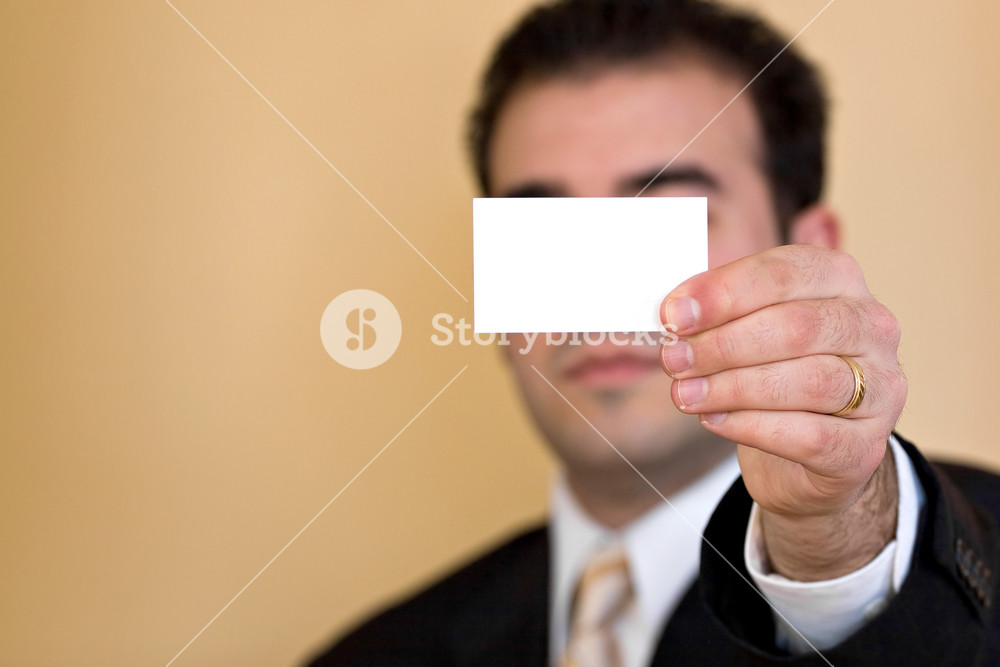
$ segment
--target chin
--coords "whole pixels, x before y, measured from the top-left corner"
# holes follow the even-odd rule
[[[640,469],[644,466],[667,464],[684,441],[677,441],[678,432],[673,428],[669,437],[644,430],[636,431],[634,423],[628,424],[629,428],[624,428],[621,419],[605,425],[598,420],[592,421],[597,432],[581,420],[581,428],[564,429],[555,437],[549,437],[561,459],[588,467],[595,467],[611,465],[617,468],[625,464],[623,458]]]

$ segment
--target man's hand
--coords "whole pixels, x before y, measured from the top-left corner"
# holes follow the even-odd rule
[[[680,339],[661,348],[663,368],[674,380],[670,394],[679,410],[700,415],[705,428],[739,444],[738,454],[745,485],[762,510],[765,539],[773,571],[798,580],[828,579],[851,572],[871,560],[895,535],[896,477],[887,441],[904,405],[908,385],[896,359],[900,327],[892,314],[869,293],[856,260],[843,252],[802,245],[775,248],[705,272],[685,281],[664,299],[660,318]],[[850,402],[856,382],[850,365],[836,355],[852,357],[863,371],[868,389],[860,407],[841,417],[831,416]]]

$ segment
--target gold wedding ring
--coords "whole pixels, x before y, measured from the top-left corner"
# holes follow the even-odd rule
[[[853,395],[847,405],[839,411],[830,414],[831,416],[840,417],[846,416],[855,411],[861,404],[865,396],[866,390],[865,376],[859,364],[850,357],[842,355],[836,355],[841,359],[847,363],[853,372],[855,383]]]

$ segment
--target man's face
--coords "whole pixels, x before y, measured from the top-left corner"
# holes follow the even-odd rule
[[[642,196],[708,196],[709,264],[716,266],[779,244],[779,237],[769,188],[762,168],[764,152],[759,124],[748,95],[741,96],[699,136],[702,130],[743,86],[739,81],[691,58],[646,65],[613,66],[588,76],[552,78],[526,84],[514,93],[499,116],[490,151],[490,194],[496,196],[630,197],[636,195],[668,162],[681,153],[666,172]],[[710,437],[695,417],[679,414],[669,399],[670,379],[660,370],[658,345],[545,345],[541,335],[526,355],[523,338],[515,335],[508,354],[529,409],[571,474],[611,479],[623,473],[635,478],[595,429],[647,475],[661,475],[668,470],[698,468],[697,460],[708,456]],[[550,381],[566,398],[560,397],[544,380]],[[664,296],[674,286],[663,285]],[[588,425],[574,407],[594,426]]]

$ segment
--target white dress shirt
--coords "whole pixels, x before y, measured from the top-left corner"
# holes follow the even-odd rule
[[[550,618],[550,659],[555,665],[567,641],[570,605],[576,583],[595,547],[612,540],[622,540],[629,560],[636,603],[614,627],[626,667],[644,667],[649,664],[663,627],[698,574],[703,530],[721,497],[740,473],[735,454],[688,487],[622,529],[614,532],[592,520],[577,502],[563,475],[556,476],[552,491],[552,582]],[[776,611],[777,639],[797,653],[826,648],[842,640],[885,605],[905,579],[913,549],[922,494],[908,457],[892,438],[900,492],[896,539],[873,561],[856,572],[832,581],[801,583],[767,572],[756,504],[752,512],[744,551],[749,571]]]

